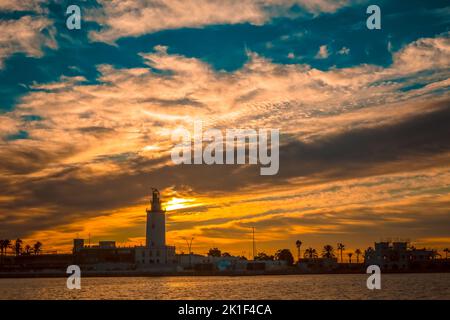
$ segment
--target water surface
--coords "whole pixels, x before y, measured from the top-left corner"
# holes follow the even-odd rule
[[[66,286],[66,278],[16,279],[0,279],[0,299],[241,299],[371,299],[450,299],[450,273],[443,274],[392,274],[382,275],[382,290],[368,290],[366,286],[367,275],[362,274],[354,275],[295,275],[273,276],[225,277],[123,277],[99,278],[82,278],[81,285],[81,290],[69,290]]]

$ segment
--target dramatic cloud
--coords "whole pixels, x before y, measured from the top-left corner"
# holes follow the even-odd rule
[[[100,31],[91,32],[91,38],[98,41],[112,42],[122,37],[131,36],[137,36],[162,30],[189,27],[201,27],[206,25],[248,23],[259,25],[264,23],[274,16],[292,15],[289,9],[296,5],[309,12],[316,14],[322,12],[333,12],[346,5],[351,1],[344,0],[335,1],[329,0],[312,1],[308,0],[186,0],[141,0],[137,1],[121,0],[100,0],[101,7],[90,11],[89,18],[104,26]]]
[[[372,240],[384,229],[388,236],[397,231],[404,236],[408,227],[423,239],[429,238],[433,229],[437,238],[448,239],[441,225],[447,223],[450,147],[449,140],[449,93],[450,42],[447,33],[433,38],[423,38],[409,44],[393,54],[391,65],[384,67],[366,64],[343,68],[318,69],[306,64],[282,65],[249,51],[245,66],[232,72],[218,71],[200,59],[170,53],[170,47],[156,46],[152,52],[140,53],[140,67],[121,67],[105,64],[97,66],[98,77],[93,82],[82,76],[62,76],[56,82],[34,83],[27,94],[20,98],[14,109],[0,116],[0,207],[2,211],[0,233],[12,237],[23,234],[28,237],[57,239],[52,244],[59,247],[77,232],[95,232],[102,236],[118,236],[120,241],[139,241],[143,233],[144,209],[149,186],[157,186],[163,190],[165,198],[192,199],[194,206],[168,213],[169,237],[174,241],[194,232],[199,245],[207,246],[212,238],[226,248],[233,242],[244,245],[249,226],[254,225],[265,234],[259,236],[263,246],[269,247],[269,241],[290,241],[299,233],[312,242],[316,234],[328,239],[337,235],[353,242],[359,229]],[[168,157],[175,142],[170,140],[172,131],[180,125],[190,129],[196,119],[203,120],[205,128],[281,128],[280,173],[274,177],[261,177],[256,166],[174,166]],[[226,2],[229,10],[236,11],[235,21],[221,21],[219,7],[223,2],[207,1],[212,15],[186,13],[192,2],[168,2],[140,15],[131,9],[131,2],[121,1],[110,5],[105,2],[103,10],[111,10],[106,19],[115,15],[118,22],[92,35],[103,41],[112,41],[123,35],[137,35],[157,30],[153,20],[146,25],[126,25],[129,21],[163,16],[159,10],[170,10],[161,28],[178,28],[184,25],[197,26],[213,23],[265,22],[267,17],[261,1],[243,2],[249,9],[236,10],[233,2]],[[299,3],[310,10],[332,11],[340,7],[324,0],[319,7],[308,7],[309,2]],[[42,47],[36,46],[16,46],[29,55],[38,55]],[[266,6],[282,5],[282,1],[265,1]],[[325,46],[321,57],[332,57]],[[428,216],[422,212],[428,207],[434,210]],[[186,20],[178,19],[181,13],[186,14]]]
[[[425,70],[430,70],[438,68],[444,69],[450,65],[450,39],[449,32],[442,37],[420,39],[407,46],[394,55],[394,66],[398,71],[407,73],[424,71]]]
[[[44,0],[0,0],[0,11],[7,11],[5,12],[14,11],[25,11],[42,12],[45,10],[40,6],[46,1]]]
[[[23,53],[28,56],[39,57],[43,55],[42,48],[45,47],[56,48],[56,42],[54,39],[54,30],[51,25],[51,21],[47,18],[39,17],[24,16],[17,20],[0,20],[0,27],[1,31],[0,36],[0,68],[2,68],[5,59],[15,53]]]

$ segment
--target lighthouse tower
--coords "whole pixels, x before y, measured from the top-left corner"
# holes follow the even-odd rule
[[[146,247],[155,247],[162,248],[166,246],[165,233],[165,210],[162,210],[161,205],[160,194],[157,189],[152,188],[152,198],[150,204],[150,210],[148,209],[146,210],[147,214],[146,239]]]
[[[138,246],[134,249],[136,265],[140,268],[164,268],[168,267],[172,268],[176,262],[175,255],[175,246],[166,246],[166,241],[165,234],[166,230],[165,225],[165,216],[166,212],[162,209],[161,205],[160,192],[156,189],[152,188],[152,192],[150,204],[150,209],[146,209],[147,218],[146,231],[146,246]]]

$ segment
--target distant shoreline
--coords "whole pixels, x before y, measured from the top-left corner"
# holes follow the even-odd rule
[[[230,277],[275,276],[283,275],[287,276],[294,275],[325,275],[360,274],[367,274],[363,271],[339,272],[167,272],[145,271],[103,271],[99,272],[91,271],[82,272],[82,277],[207,277],[215,276],[220,277]],[[69,275],[64,271],[57,270],[59,271],[45,272],[30,272],[0,273],[0,279],[31,278],[67,278]],[[413,270],[409,271],[400,271],[402,272],[388,271],[382,273],[384,274],[398,274],[449,273],[450,271],[440,270]]]

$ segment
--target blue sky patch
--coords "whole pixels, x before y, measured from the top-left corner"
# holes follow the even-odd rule
[[[361,4],[343,8],[334,13],[323,13],[316,16],[304,13],[295,18],[275,18],[261,26],[246,23],[231,25],[215,25],[198,28],[184,28],[173,30],[167,30],[136,37],[126,37],[117,40],[115,45],[91,41],[88,35],[90,31],[100,29],[99,25],[93,22],[83,21],[82,30],[67,30],[65,23],[65,5],[56,3],[49,4],[47,18],[52,20],[56,32],[55,37],[58,47],[54,49],[44,47],[42,57],[29,57],[22,53],[15,53],[4,61],[4,66],[0,71],[0,112],[11,111],[23,95],[30,91],[33,84],[55,82],[62,76],[82,76],[92,83],[96,83],[98,75],[97,66],[101,64],[108,64],[118,68],[145,67],[140,52],[152,52],[155,45],[167,45],[169,54],[178,54],[203,60],[211,65],[215,70],[234,71],[240,69],[248,60],[246,49],[279,64],[307,64],[322,70],[368,64],[387,66],[392,63],[392,53],[400,49],[407,44],[422,37],[432,37],[449,31],[447,1],[415,1],[377,1],[382,11],[382,30],[368,30],[365,26],[367,15],[365,11],[368,4]],[[30,12],[1,13],[1,20],[17,19]],[[326,50],[322,56],[318,54],[321,46],[325,46]],[[300,11],[300,7],[293,7],[291,12]],[[87,4],[80,3],[81,8],[86,9]],[[90,7],[99,5],[90,1]],[[51,32],[47,28],[42,33]]]

